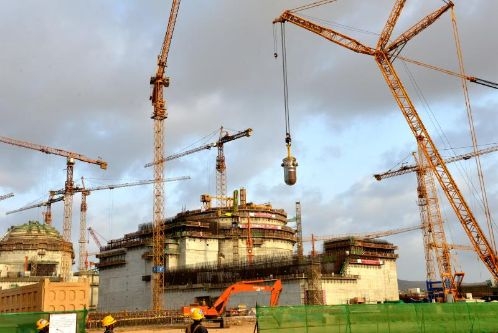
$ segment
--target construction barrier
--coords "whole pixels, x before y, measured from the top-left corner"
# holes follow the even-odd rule
[[[129,311],[107,312],[89,312],[86,324],[87,329],[102,328],[101,321],[105,316],[110,315],[117,321],[119,327],[128,326],[144,326],[153,325],[176,326],[185,326],[189,321],[179,311],[163,310],[159,311],[148,310],[144,311]]]
[[[348,333],[373,333],[378,332],[387,333],[436,333],[449,332],[453,333],[490,332],[498,332],[498,303],[474,303],[459,302],[455,303],[399,303],[311,306],[298,306],[256,307],[258,333],[329,333],[333,332]]]
[[[55,319],[57,317],[50,317],[53,315],[68,315],[72,320],[75,313],[76,322],[74,323],[76,327],[76,333],[85,333],[87,310],[75,310],[77,311],[55,312],[30,312],[8,313],[0,313],[0,333],[37,333],[36,323],[38,320],[43,318],[47,320]],[[65,332],[65,326],[57,331]],[[75,328],[71,325],[64,325],[70,328]],[[65,316],[58,316],[63,318]],[[52,325],[52,321],[50,325]]]

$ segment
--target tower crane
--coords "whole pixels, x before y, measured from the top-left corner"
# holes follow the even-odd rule
[[[427,285],[431,299],[435,296],[433,292],[433,286],[437,284],[434,264],[434,260],[436,261],[441,281],[441,288],[444,296],[450,293],[458,297],[459,289],[458,283],[462,281],[464,274],[463,272],[453,272],[451,261],[451,246],[446,239],[441,211],[432,173],[429,168],[422,152],[420,150],[418,156],[413,152],[416,164],[414,165],[403,166],[397,170],[389,171],[379,174],[375,174],[374,177],[379,180],[412,172],[416,172],[418,185],[417,189],[418,195],[418,203],[422,224],[426,226],[423,230],[424,249],[426,266]],[[459,155],[453,156],[444,160],[446,164],[462,160],[467,160],[478,155],[484,155],[498,150],[498,145],[494,145],[487,148]]]
[[[161,50],[157,60],[157,67],[155,76],[151,77],[150,82],[152,86],[152,93],[150,97],[153,108],[152,118],[154,123],[154,162],[162,160],[164,155],[164,121],[167,117],[167,109],[166,102],[163,95],[163,88],[168,87],[170,82],[169,77],[165,77],[165,72],[172,39],[180,4],[180,0],[172,0],[171,8],[168,22]],[[164,280],[163,276],[165,263],[164,246],[165,235],[163,226],[164,214],[164,187],[162,181],[164,174],[164,163],[154,163],[154,177],[155,181],[154,185],[153,202],[153,254],[152,277],[151,291],[152,297],[152,310],[157,311],[161,310],[163,306],[161,299],[164,288]]]
[[[444,161],[446,164],[455,162],[463,160],[467,160],[477,155],[483,155],[494,152],[498,151],[498,145],[493,145],[486,148],[481,149],[476,152],[473,151],[468,153],[457,155],[444,159]],[[412,165],[405,165],[395,170],[391,170],[378,174],[374,174],[374,178],[379,181],[388,178],[412,172],[416,172],[420,166],[417,163]]]
[[[81,192],[80,225],[79,254],[79,263],[78,267],[80,271],[85,270],[85,264],[87,253],[87,243],[85,229],[86,231],[86,217],[87,207],[86,198],[91,192],[99,190],[111,190],[119,188],[127,187],[150,184],[155,182],[155,180],[145,180],[134,182],[118,184],[109,185],[105,185],[87,188],[84,185],[84,181],[82,177],[82,188],[77,188],[76,191]],[[187,176],[182,177],[169,178],[163,179],[163,182],[191,179]],[[55,194],[59,193],[55,190]]]
[[[86,217],[87,207],[86,198],[91,192],[99,190],[113,190],[113,189],[143,185],[155,183],[155,180],[144,180],[118,184],[106,185],[91,187],[85,187],[83,176],[82,179],[82,187],[73,187],[73,193],[81,193],[80,218],[79,258],[78,267],[80,271],[84,270],[85,264],[85,257],[87,252],[86,245],[87,243],[85,230],[87,229],[86,224]],[[64,193],[66,189],[60,189],[58,190],[49,191],[49,200],[44,202],[20,208],[16,210],[7,212],[9,214],[43,206],[47,206],[47,212],[44,214],[45,218],[45,223],[51,224],[51,214],[49,208],[53,202],[64,200],[64,196],[59,196]],[[166,182],[191,179],[189,176],[182,176],[180,177],[176,177],[163,179],[162,181]]]
[[[168,156],[159,161],[145,164],[145,167],[149,167],[161,163],[185,156],[199,151],[216,147],[218,148],[218,152],[216,160],[216,195],[218,207],[226,207],[228,202],[227,197],[226,166],[224,152],[223,148],[224,144],[240,138],[251,136],[253,131],[251,128],[231,134],[229,134],[221,125],[219,139],[215,142],[210,143],[182,152]]]
[[[75,162],[74,160],[79,160],[88,163],[97,165],[102,169],[107,169],[107,162],[100,159],[93,159],[77,153],[64,150],[22,141],[0,136],[0,142],[1,142],[25,148],[36,150],[44,153],[57,155],[67,157],[67,173],[64,192],[64,203],[65,201],[64,210],[63,235],[64,240],[71,242],[71,235],[72,201],[74,183],[73,180],[73,170]]]
[[[9,194],[1,195],[0,196],[0,201],[3,200],[7,199],[14,196],[14,193],[7,193]]]
[[[424,156],[419,147],[419,154],[413,153],[414,158],[419,166],[416,171],[417,177],[418,206],[419,206],[421,221],[426,227],[422,228],[423,234],[424,249],[426,266],[426,281],[430,299],[434,300],[436,290],[434,287],[437,283],[434,265],[434,258],[437,264],[440,280],[443,299],[450,293],[459,299],[459,285],[464,276],[464,272],[457,272],[453,275],[451,259],[450,247],[447,241],[440,207],[436,188],[433,175]]]
[[[217,187],[216,192],[218,203],[218,207],[222,206],[223,201],[223,206],[226,206],[226,200],[222,201],[222,198],[225,198],[227,194],[226,173],[226,166],[224,152],[223,148],[225,143],[244,137],[248,137],[252,134],[252,130],[253,129],[249,128],[244,131],[231,135],[227,132],[223,130],[223,127],[220,128],[220,135],[219,139],[216,144],[218,151],[216,162],[216,181]]]
[[[395,69],[392,61],[406,43],[433,23],[454,5],[451,1],[447,1],[443,6],[426,16],[395,39],[389,42],[395,25],[400,16],[406,0],[396,0],[388,19],[382,31],[375,47],[368,46],[344,34],[311,21],[297,14],[295,10],[286,10],[272,22],[283,24],[289,22],[318,35],[338,45],[357,53],[368,55],[373,57],[381,72],[395,100],[398,105],[430,167],[449,201],[463,228],[480,258],[496,281],[498,277],[498,264],[495,250],[479,225],[474,215],[458,187],[445,162],[417,112],[406,90]]]

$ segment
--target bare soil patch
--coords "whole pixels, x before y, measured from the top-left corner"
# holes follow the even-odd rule
[[[208,328],[209,333],[251,333],[255,332],[256,318],[243,318],[237,319],[233,317],[229,321],[229,327],[219,328],[219,324],[206,322],[202,324]],[[136,326],[129,326],[119,327],[119,321],[117,326],[114,330],[114,333],[124,333],[128,332],[135,333],[157,333],[161,332],[172,333],[185,333],[185,325],[166,326],[164,325]],[[98,329],[87,329],[86,333],[101,333],[105,331],[102,327]]]

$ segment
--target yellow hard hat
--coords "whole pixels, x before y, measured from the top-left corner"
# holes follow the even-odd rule
[[[204,318],[204,315],[201,309],[197,308],[193,308],[191,311],[191,313],[190,317],[194,320],[200,320]]]
[[[36,323],[36,326],[38,330],[40,330],[48,326],[49,325],[49,321],[48,320],[41,318],[43,319],[39,319]]]
[[[110,315],[108,315],[102,319],[102,324],[105,328],[106,327],[108,326],[116,323],[116,320]]]

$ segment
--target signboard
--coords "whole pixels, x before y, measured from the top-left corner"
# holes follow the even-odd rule
[[[155,273],[164,273],[165,271],[164,266],[154,266],[152,270],[154,274]]]
[[[50,314],[50,318],[49,320],[50,324],[49,329],[49,333],[76,333],[77,321],[77,313],[65,313],[63,314]]]

